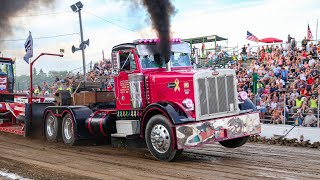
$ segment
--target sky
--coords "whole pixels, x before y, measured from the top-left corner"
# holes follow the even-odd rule
[[[174,38],[188,38],[212,35],[217,35],[228,38],[228,47],[242,46],[248,43],[254,46],[260,45],[258,43],[246,41],[246,34],[247,30],[259,38],[275,37],[285,41],[289,33],[299,41],[307,34],[307,27],[309,23],[314,39],[316,35],[316,26],[317,20],[320,16],[320,5],[317,0],[307,0],[301,1],[293,0],[177,0],[171,0],[176,9],[176,13],[171,19],[171,33]],[[79,46],[80,41],[79,28],[79,22],[77,13],[73,13],[69,6],[78,0],[56,0],[54,6],[40,7],[35,10],[29,9],[15,17],[11,17],[14,28],[13,34],[5,38],[5,40],[19,40],[17,41],[3,41],[0,46],[0,50],[5,57],[16,57],[17,75],[29,74],[27,63],[23,61],[24,51],[24,42],[31,30],[34,41],[34,58],[38,56],[41,52],[58,53],[60,49],[65,49],[64,57],[60,58],[45,56],[35,63],[35,67],[46,72],[54,70],[82,71],[82,56],[80,50],[72,54],[71,49],[72,45]],[[102,60],[102,51],[104,51],[105,58],[109,59],[112,47],[118,44],[130,42],[136,39],[147,38],[155,38],[156,34],[152,29],[150,19],[144,8],[136,6],[128,0],[80,0],[85,5],[82,11],[84,39],[90,39],[90,44],[85,51],[86,63]],[[36,39],[40,37],[56,36],[58,35],[66,35],[59,37]],[[221,46],[226,46],[226,42],[221,42]],[[208,44],[208,48],[214,44]]]

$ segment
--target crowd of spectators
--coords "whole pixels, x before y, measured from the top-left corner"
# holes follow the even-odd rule
[[[260,118],[265,122],[267,114],[271,118],[270,123],[277,124],[282,124],[290,118],[294,120],[294,125],[317,126],[317,120],[314,115],[318,113],[318,97],[320,94],[320,79],[319,81],[320,65],[319,57],[320,51],[320,43],[316,44],[304,38],[299,46],[296,40],[288,35],[288,40],[285,44],[260,46],[254,54],[250,45],[243,47],[239,56],[238,60],[231,64],[230,67],[236,70],[239,91],[246,91],[251,99],[255,102],[260,109]],[[253,75],[255,72],[258,76],[258,81],[255,88],[253,86]],[[254,95],[253,90],[257,89],[257,95]]]
[[[35,96],[46,97],[51,97],[57,92],[60,90],[68,90],[71,94],[74,87],[73,86],[76,82],[78,85],[78,82],[83,81],[83,76],[79,73],[81,72],[74,73],[70,72],[65,76],[67,77],[62,78],[56,77],[53,83],[49,85],[47,82],[42,82],[44,83],[40,85],[36,85],[33,89],[33,93]],[[101,85],[100,90],[104,90],[111,91],[114,89],[114,83],[113,76],[111,68],[111,61],[109,60],[104,60],[94,63],[91,62],[89,66],[89,72],[87,73],[86,80],[88,82],[96,82],[100,84]]]
[[[244,45],[239,56],[232,54],[232,62],[229,67],[236,70],[238,85],[238,91],[247,91],[249,98],[256,103],[260,110],[260,117],[263,123],[282,124],[292,118],[295,125],[311,126],[312,127],[317,126],[317,119],[314,114],[318,114],[318,98],[320,94],[320,63],[319,59],[320,51],[320,43],[315,44],[304,37],[300,44],[288,34],[288,41],[284,44],[260,46],[254,51],[250,44]],[[103,60],[96,63],[90,63],[89,72],[86,80],[90,82],[102,82],[101,90],[114,90],[114,85],[111,60]],[[76,75],[69,72],[67,76],[63,79],[56,78],[55,82],[50,87],[45,81],[41,86],[37,86],[34,90],[34,95],[45,96],[50,96],[59,90],[68,90],[72,93],[72,85],[76,82],[82,81],[79,71]],[[256,87],[253,87],[253,75],[255,72],[258,76]],[[209,54],[209,58],[213,58],[213,54]],[[253,90],[258,90],[255,96]]]

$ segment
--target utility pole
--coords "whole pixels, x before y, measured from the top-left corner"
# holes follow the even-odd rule
[[[85,48],[81,47],[82,53],[83,67],[84,81],[86,80],[86,70],[85,55],[84,49]],[[81,8],[78,12],[79,16],[80,29],[81,43],[84,41],[83,36],[82,20],[81,15]]]
[[[71,6],[71,10],[72,8],[73,12],[77,12],[79,16],[80,32],[81,40],[81,44],[80,42],[79,48],[77,48],[73,46],[72,49],[73,54],[76,51],[81,50],[82,52],[83,69],[84,82],[86,79],[86,69],[85,54],[84,50],[85,50],[87,44],[89,47],[89,39],[86,41],[84,41],[83,34],[82,20],[81,11],[83,7],[83,5],[80,1],[72,5]]]

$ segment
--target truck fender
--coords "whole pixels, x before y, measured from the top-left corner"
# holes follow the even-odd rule
[[[148,105],[143,112],[141,120],[141,131],[140,135],[143,139],[144,138],[144,134],[147,122],[153,116],[157,114],[162,114],[168,118],[166,119],[169,119],[172,126],[179,124],[186,123],[186,121],[192,121],[194,120],[190,115],[183,107],[176,103],[172,102],[167,102],[161,101],[163,102],[159,102]]]
[[[69,113],[71,115],[74,125],[74,132],[76,140],[82,139],[86,139],[91,136],[85,127],[85,123],[86,119],[94,112],[92,110],[85,106],[50,106],[45,110],[44,119],[45,119],[47,114],[50,112],[61,120],[61,124],[62,123],[62,119],[65,115]],[[43,128],[45,124],[43,122]]]

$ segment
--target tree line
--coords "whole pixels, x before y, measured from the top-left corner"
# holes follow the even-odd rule
[[[42,86],[44,82],[46,82],[50,85],[53,84],[57,76],[59,79],[63,79],[67,76],[68,72],[69,71],[50,71],[47,73],[46,73],[41,69],[40,68],[39,73],[36,68],[33,68],[33,86],[39,85],[40,87]],[[29,75],[20,75],[15,77],[15,90],[18,91],[22,91],[27,90],[29,89],[30,77]]]

